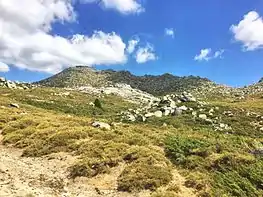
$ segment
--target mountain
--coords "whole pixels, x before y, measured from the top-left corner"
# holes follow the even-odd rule
[[[206,84],[212,84],[214,83],[205,78],[197,77],[194,76],[182,77],[175,76],[167,73],[162,75],[156,75],[158,76],[151,75],[137,76],[132,74],[128,71],[123,71],[105,70],[99,71],[89,67],[79,66],[69,68],[51,77],[38,82],[36,83],[44,86],[55,87],[72,87],[91,86],[98,87],[110,85],[113,85],[117,83],[124,83],[129,85],[134,88],[150,93],[154,95],[162,95],[173,92],[180,92],[191,89],[195,89]]]

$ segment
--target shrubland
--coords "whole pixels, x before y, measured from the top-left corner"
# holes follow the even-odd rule
[[[69,178],[73,179],[80,176],[91,177],[110,172],[113,167],[124,165],[123,170],[118,177],[117,182],[119,191],[136,192],[143,190],[150,190],[153,197],[164,197],[180,196],[180,186],[173,184],[173,170],[177,169],[185,179],[184,186],[192,189],[197,196],[242,196],[254,197],[263,195],[263,159],[262,154],[254,154],[255,150],[263,149],[263,132],[249,123],[256,121],[260,117],[247,116],[247,111],[263,114],[263,98],[259,94],[239,102],[230,102],[223,99],[218,99],[211,102],[207,107],[220,107],[216,115],[232,127],[232,131],[215,131],[213,127],[205,122],[193,118],[189,114],[173,117],[151,118],[145,122],[121,123],[117,112],[138,106],[124,101],[120,98],[112,95],[101,98],[91,95],[73,91],[68,94],[62,94],[67,90],[56,88],[40,88],[25,90],[13,90],[1,88],[0,93],[0,127],[3,137],[3,144],[23,149],[23,157],[38,157],[58,152],[67,152],[77,156],[78,160],[68,169]],[[100,129],[92,127],[91,123],[95,120],[105,122],[111,125],[111,130]],[[230,117],[221,115],[225,110],[231,110],[235,116]],[[19,108],[9,107],[9,103],[19,103]],[[88,104],[97,100],[97,107]]]

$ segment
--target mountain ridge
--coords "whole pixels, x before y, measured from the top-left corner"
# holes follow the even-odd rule
[[[209,79],[191,75],[186,77],[181,77],[166,73],[162,75],[149,75],[137,76],[128,71],[123,70],[121,71],[115,71],[110,69],[106,70],[95,70],[94,68],[77,66],[68,68],[57,74],[46,79],[40,81],[35,83],[37,84],[50,87],[71,87],[92,86],[97,87],[113,85],[119,83],[124,83],[129,85],[133,88],[138,89],[150,93],[154,95],[163,95],[172,92],[180,92],[201,86],[205,83],[215,84],[211,81]]]

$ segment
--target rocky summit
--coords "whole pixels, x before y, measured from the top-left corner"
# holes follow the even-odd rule
[[[118,71],[108,70],[100,71],[87,67],[79,67],[69,68],[47,79],[33,83],[14,82],[0,77],[0,196],[62,196],[123,197],[158,197],[239,196],[258,197],[263,195],[263,81],[244,87],[236,88],[221,85],[200,77],[178,77],[168,74],[157,76],[136,76],[126,71]]]

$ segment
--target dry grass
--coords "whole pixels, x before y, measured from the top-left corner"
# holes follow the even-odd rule
[[[192,187],[201,196],[215,196],[219,194],[227,196],[247,196],[254,197],[262,195],[263,165],[262,158],[253,156],[250,151],[263,144],[263,133],[252,127],[248,123],[254,120],[245,116],[247,110],[263,112],[263,100],[259,97],[238,103],[231,103],[223,101],[214,101],[211,106],[220,106],[220,111],[216,115],[233,127],[233,133],[215,132],[211,126],[195,120],[188,114],[178,117],[166,117],[159,119],[154,118],[145,123],[119,124],[110,130],[102,130],[92,127],[91,123],[95,120],[111,123],[118,121],[117,112],[134,106],[116,97],[111,96],[101,99],[103,109],[93,108],[87,104],[96,99],[92,96],[75,92],[71,92],[69,96],[57,96],[66,90],[58,89],[41,89],[23,91],[19,90],[0,89],[0,113],[0,128],[4,137],[3,142],[7,145],[12,145],[19,148],[23,148],[23,156],[36,157],[62,151],[71,153],[79,156],[79,160],[69,169],[69,175],[73,178],[80,176],[93,177],[97,175],[110,172],[112,167],[125,163],[124,170],[118,178],[118,189],[122,191],[137,191],[146,189],[155,190],[161,186],[167,185],[172,179],[172,169],[176,167],[186,176],[186,187]],[[153,197],[172,196],[177,196],[177,188],[168,187],[164,192],[153,193]],[[236,117],[227,117],[222,115],[223,110],[232,110]],[[10,108],[9,103],[18,103],[21,108]],[[167,123],[168,127],[162,127],[163,123]]]

